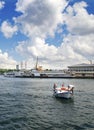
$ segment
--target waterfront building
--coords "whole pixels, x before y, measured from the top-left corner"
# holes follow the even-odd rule
[[[72,76],[77,77],[94,77],[94,64],[76,64],[78,65],[68,66],[68,70]]]

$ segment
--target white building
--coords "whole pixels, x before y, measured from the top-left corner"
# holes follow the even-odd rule
[[[78,77],[94,77],[94,64],[76,64],[78,65],[68,66],[69,73],[70,72],[73,76]]]

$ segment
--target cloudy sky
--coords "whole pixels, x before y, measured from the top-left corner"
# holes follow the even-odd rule
[[[48,69],[60,69],[65,68],[70,65],[78,64],[83,63],[89,63],[89,59],[90,61],[91,59],[94,64],[94,0],[0,0],[0,68],[15,68],[16,65],[19,64],[23,63],[23,68],[27,63],[27,68],[33,68],[36,62],[36,58],[38,55],[39,61],[39,65],[43,66],[43,68]]]

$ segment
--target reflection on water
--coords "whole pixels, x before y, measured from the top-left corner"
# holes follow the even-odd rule
[[[93,130],[94,128],[94,80],[92,79],[32,79],[8,78],[0,77],[0,130],[47,130],[45,129],[52,130]],[[72,84],[75,86],[74,93],[74,98],[72,99],[63,99],[55,98],[53,95],[53,84],[55,83],[62,84],[63,82],[66,84]]]

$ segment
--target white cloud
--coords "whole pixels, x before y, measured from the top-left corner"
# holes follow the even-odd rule
[[[33,1],[34,0],[27,0],[29,1],[23,0],[18,0],[17,4],[16,2],[16,8],[17,6],[16,11],[17,11],[25,13],[25,12],[28,7]]]
[[[86,7],[89,6],[84,2],[79,2],[81,3],[76,3],[71,7],[70,5],[67,9],[67,14],[64,15],[65,21],[66,24],[68,29],[70,32],[70,33],[78,35],[87,35],[91,33],[91,34],[94,33],[94,15],[92,14],[88,14],[87,9],[86,11]]]
[[[4,1],[0,1],[0,9],[4,8],[5,2]]]
[[[67,4],[66,0],[57,0],[59,1],[55,0],[54,1],[52,0],[34,0],[30,1],[30,0],[29,1],[23,0],[19,0],[17,4],[16,5],[16,10],[22,12],[23,14],[16,19],[15,20],[16,22],[21,24],[21,29],[23,33],[30,37],[34,36],[32,35],[39,37],[46,37],[48,35],[54,35],[54,33],[59,24],[62,24],[62,12],[65,7]]]
[[[34,57],[34,58],[38,56],[39,56],[39,57],[44,59],[44,58],[48,59],[46,58],[51,58],[49,59],[54,58],[50,56],[53,55],[55,55],[57,53],[57,49],[54,45],[50,45],[50,46],[46,43],[45,43],[44,39],[38,38],[40,37],[37,37],[33,38],[33,39],[29,41],[23,41],[18,43],[20,44],[16,47],[16,51],[21,52],[22,55],[29,55]],[[35,43],[31,45],[30,43]]]
[[[77,64],[82,63],[89,63],[89,61],[94,55],[94,50],[93,52],[94,45],[93,43],[94,39],[93,35],[83,36],[73,36],[70,34],[71,35],[67,35],[63,40],[63,42],[59,48],[58,46],[58,48],[53,45],[49,45],[46,43],[45,43],[44,39],[39,39],[41,38],[37,37],[34,39],[33,40],[20,42],[18,46],[16,47],[16,51],[18,51],[30,64],[32,69],[33,66],[34,68],[34,64],[36,60],[37,55],[39,58],[39,63],[41,66],[42,64],[44,68],[51,68],[56,69],[65,68],[69,65]],[[30,43],[35,43],[31,45]],[[31,59],[33,60],[30,60]]]
[[[7,52],[2,52],[0,49],[0,68],[14,69],[16,69],[16,66],[17,62],[10,57]]]
[[[44,39],[41,39],[37,37],[35,39],[34,38],[32,42],[35,43],[31,46],[27,46],[29,47],[27,48],[29,53],[31,53],[35,56],[33,57],[38,56],[42,58],[46,58],[45,57],[50,59],[51,58],[51,54],[54,55],[56,54],[57,48],[55,46],[51,45],[49,47],[49,45],[45,43]]]
[[[80,3],[76,3],[72,6],[68,6],[67,9],[67,13],[64,13],[63,16],[65,18],[65,22],[68,30],[69,32],[69,34],[64,37],[62,45],[60,49],[62,48],[63,50],[63,55],[64,55],[66,59],[67,65],[69,64],[73,64],[87,62],[87,64],[90,59],[94,60],[94,50],[93,52],[94,44],[94,14],[89,14],[86,9],[86,8],[88,5],[84,2],[78,2]]]
[[[79,63],[77,64],[81,63],[86,62],[88,63],[88,59],[89,61],[94,55],[94,50],[93,52],[94,45],[93,43],[94,39],[93,35],[81,36],[75,35],[71,36],[73,35],[69,35],[65,37],[63,42],[60,48],[61,51],[62,49],[62,55],[63,55],[65,56],[67,65],[70,64],[74,64]]]
[[[61,59],[63,58],[59,55],[58,57],[58,47],[57,49],[54,45],[50,45],[45,42],[45,39],[47,36],[48,35],[54,36],[54,34],[57,29],[61,31],[63,31],[62,30],[58,28],[60,24],[62,24],[63,19],[62,14],[62,12],[65,8],[67,4],[67,1],[65,0],[53,0],[34,0],[30,1],[23,0],[19,0],[17,4],[16,5],[16,11],[19,11],[23,13],[22,15],[17,18],[15,18],[15,22],[21,25],[20,28],[22,32],[23,33],[29,37],[29,41],[24,41],[19,43],[19,44],[16,48],[16,49],[19,53],[20,51],[22,55],[29,55],[35,58],[37,56],[41,59],[42,59],[43,64],[47,65],[47,62],[51,68],[51,62],[55,68],[55,66],[53,62],[54,60],[59,62],[59,58]]]
[[[12,26],[9,22],[5,21],[4,21],[1,26],[1,31],[4,35],[6,38],[11,38],[15,32],[16,34],[18,29],[16,25]]]
[[[21,53],[21,55],[27,59],[32,59],[33,61],[33,63],[35,63],[37,55],[39,57],[39,61],[41,65],[43,65],[44,68],[48,67],[51,68],[58,68],[56,67],[61,68],[58,66],[62,66],[59,64],[63,61],[60,60],[63,60],[64,56],[63,58],[63,55],[59,54],[58,49],[58,48],[53,45],[49,45],[46,43],[45,43],[44,39],[38,38],[40,37],[35,37],[35,38],[29,41],[25,41],[18,43],[20,44],[16,47],[16,51],[20,53]],[[30,43],[35,43],[31,45]],[[58,62],[55,64],[53,63]],[[34,64],[32,65],[34,66]]]
[[[26,0],[19,0],[17,4],[16,5],[16,10],[22,12],[23,14],[17,18],[15,18],[15,22],[19,24],[21,24],[20,28],[24,34],[28,36],[29,40],[27,41],[19,42],[19,44],[16,48],[17,51],[23,55],[23,57],[28,58],[29,63],[33,61],[33,60],[34,59],[30,60],[31,57],[34,58],[38,56],[40,60],[40,64],[44,67],[53,68],[62,68],[69,65],[82,63],[84,62],[88,62],[94,55],[94,50],[93,52],[94,44],[94,36],[93,38],[94,32],[94,16],[93,14],[89,14],[86,9],[87,5],[85,2],[82,2],[76,3],[72,6],[68,6],[66,12],[62,13],[67,4],[67,2],[66,1],[58,0],[44,0],[46,1],[40,0],[33,0],[31,1],[29,0],[26,4]],[[65,35],[63,41],[59,47],[57,47],[53,45],[49,45],[49,44],[45,42],[45,38],[46,38],[48,34],[53,36],[55,32],[60,24],[62,25],[65,24],[69,32],[69,33]],[[61,28],[60,27],[60,32],[62,32]]]

